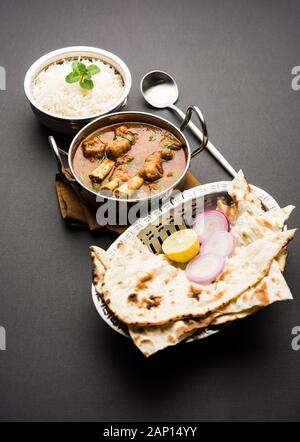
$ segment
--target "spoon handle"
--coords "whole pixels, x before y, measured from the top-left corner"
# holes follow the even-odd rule
[[[227,171],[230,175],[231,174],[234,178],[237,173],[237,172],[230,164],[215,146],[209,141],[208,142],[206,148],[211,154]],[[188,126],[195,136],[201,140],[202,142],[203,136],[202,132],[199,129],[193,122],[188,122]],[[183,121],[185,118],[185,113],[175,105],[170,105],[169,108],[172,109]]]

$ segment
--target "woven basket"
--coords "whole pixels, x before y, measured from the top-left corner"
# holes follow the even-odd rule
[[[186,224],[174,224],[174,214],[178,213],[184,216],[187,209],[194,217],[199,207],[199,203],[204,202],[204,209],[211,208],[215,208],[217,199],[222,199],[230,203],[231,200],[228,194],[231,182],[223,181],[199,186],[178,194],[173,200],[167,202],[159,209],[152,211],[150,215],[140,219],[133,224],[122,234],[118,238],[107,250],[108,255],[114,254],[120,241],[129,242],[133,236],[137,236],[154,254],[158,254],[162,253],[162,243],[167,237],[176,231],[187,228]],[[112,328],[117,332],[129,338],[129,334],[125,325],[119,322],[117,318],[111,313],[92,285],[92,295],[95,306],[102,319]],[[251,186],[261,200],[265,210],[280,208],[276,200],[263,190],[255,186]],[[202,339],[215,333],[220,330],[206,328],[197,333],[185,342],[190,342],[198,339]]]

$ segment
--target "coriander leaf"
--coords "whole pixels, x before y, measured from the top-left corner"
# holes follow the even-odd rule
[[[76,72],[72,72],[70,73],[65,77],[65,81],[68,83],[73,83],[78,82],[80,78],[80,74],[79,74]]]
[[[90,75],[94,75],[99,73],[100,72],[100,68],[96,65],[94,64],[90,64],[92,65],[88,66],[87,71],[88,71]]]
[[[174,143],[175,142],[168,140],[170,141],[165,142],[163,146],[166,148],[167,148],[171,147]]]
[[[93,81],[88,79],[84,79],[83,81],[80,81],[80,86],[85,89],[89,90],[93,89],[94,85]]]
[[[101,191],[101,186],[98,184],[93,184],[93,189],[96,193],[100,193]]]
[[[133,135],[127,134],[123,134],[123,136],[122,134],[123,138],[127,139],[128,141],[133,142],[134,140],[134,139]]]

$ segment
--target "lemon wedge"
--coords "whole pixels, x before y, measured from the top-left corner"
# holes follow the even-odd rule
[[[162,245],[162,249],[164,253],[167,258],[176,262],[182,263],[186,263],[196,256],[200,249],[200,245],[199,238],[196,232],[192,229],[184,229],[186,230],[181,230],[172,234],[164,241]]]

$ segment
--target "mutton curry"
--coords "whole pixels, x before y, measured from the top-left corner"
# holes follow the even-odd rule
[[[104,191],[109,192],[117,198],[142,198],[159,193],[173,185],[182,175],[186,166],[186,156],[181,141],[174,136],[171,132],[153,125],[137,123],[130,123],[110,126],[96,131],[81,143],[75,152],[73,159],[73,166],[74,172],[79,181],[90,189],[98,193]]]

